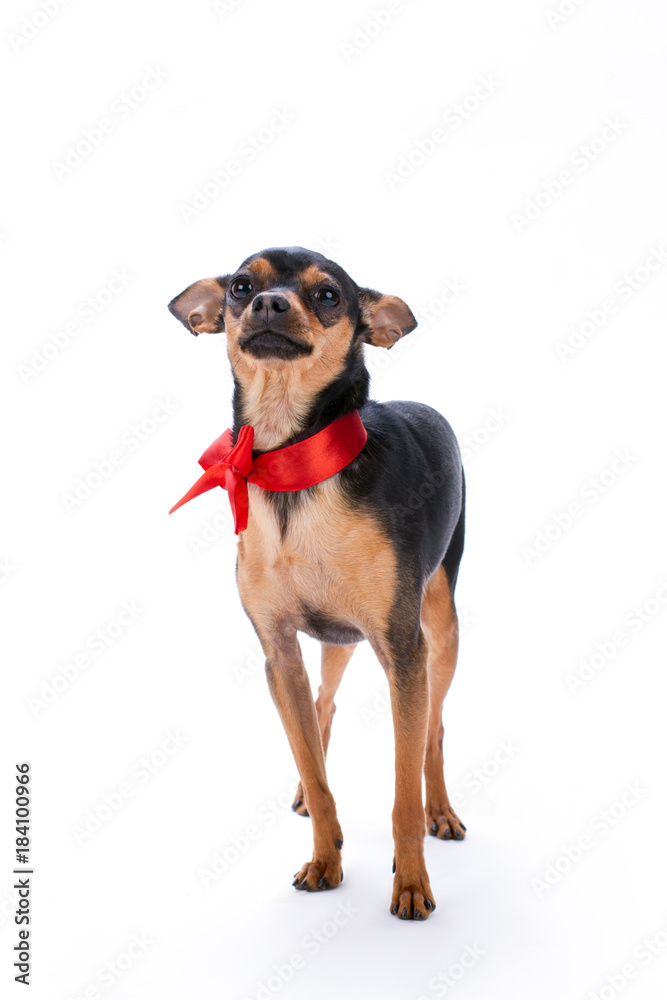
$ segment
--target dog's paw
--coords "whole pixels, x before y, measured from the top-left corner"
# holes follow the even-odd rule
[[[343,873],[340,856],[336,859],[322,860],[314,859],[310,862],[306,863],[296,875],[292,884],[296,889],[308,891],[321,891],[335,888],[343,882]]]
[[[426,813],[426,821],[428,833],[438,839],[462,841],[465,837],[466,828],[451,807],[427,806]]]
[[[334,833],[331,848],[316,856],[296,873],[292,884],[295,888],[307,891],[320,891],[335,888],[341,884],[343,879],[341,852],[343,843],[342,834],[339,827]]]
[[[301,816],[308,817],[309,813],[306,807],[302,784],[299,783],[291,809]]]
[[[432,914],[436,907],[428,877],[424,872],[423,877],[413,881],[403,880],[398,873],[395,877],[390,912],[401,919],[425,920]]]

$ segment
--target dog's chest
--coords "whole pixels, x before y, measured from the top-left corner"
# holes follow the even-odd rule
[[[258,487],[251,487],[248,529],[239,538],[238,582],[242,600],[254,621],[266,619],[292,624],[295,628],[313,633],[309,623],[331,619],[358,628],[370,617],[375,621],[385,617],[393,603],[397,578],[396,556],[393,548],[371,515],[346,503],[335,476],[300,498],[284,520],[279,509]]]
[[[255,556],[260,556],[266,570],[275,574],[288,575],[302,572],[325,575],[333,572],[347,550],[351,515],[343,501],[335,476],[296,498],[289,495],[280,496],[276,502],[261,489],[251,486],[248,541]]]

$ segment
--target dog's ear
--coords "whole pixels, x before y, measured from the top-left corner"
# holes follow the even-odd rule
[[[229,281],[229,276],[202,279],[189,286],[169,303],[168,307],[171,313],[195,336],[201,333],[218,333],[224,330],[223,306],[225,294]]]
[[[363,340],[375,346],[390,348],[403,336],[415,329],[417,322],[411,310],[403,300],[396,296],[383,294],[367,288],[360,288],[359,293],[359,303],[362,322],[366,329]]]

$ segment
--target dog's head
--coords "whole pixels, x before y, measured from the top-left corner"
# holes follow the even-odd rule
[[[340,266],[320,254],[297,247],[269,249],[248,257],[232,275],[198,280],[169,302],[169,309],[192,334],[226,332],[229,355],[237,377],[262,365],[273,368],[302,365],[310,370],[320,369],[325,384],[327,370],[333,378],[340,373],[351,353],[364,342],[388,349],[418,325],[411,311],[400,298],[359,287]]]

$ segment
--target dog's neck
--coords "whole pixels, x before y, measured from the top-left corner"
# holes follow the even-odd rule
[[[362,406],[368,399],[369,374],[360,355],[350,359],[337,378],[314,394],[308,383],[308,372],[296,365],[286,365],[279,369],[259,365],[241,381],[235,372],[234,379],[235,386],[233,401],[234,418],[233,431],[235,440],[241,425],[248,424],[254,428],[254,450],[268,451],[309,437],[340,416]]]

